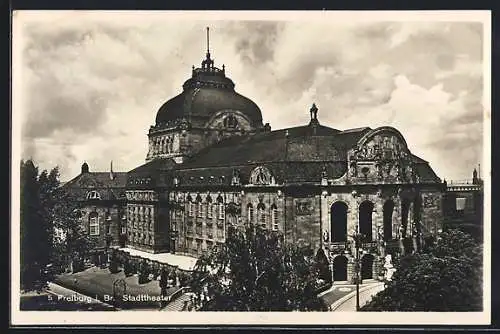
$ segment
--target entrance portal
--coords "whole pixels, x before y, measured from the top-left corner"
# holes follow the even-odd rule
[[[347,266],[348,260],[345,256],[341,255],[335,257],[333,261],[334,275],[334,281],[346,281],[347,279]]]
[[[370,254],[366,254],[362,257],[361,262],[361,279],[369,279],[373,278],[373,268],[374,256]]]
[[[347,239],[347,216],[348,206],[343,202],[336,202],[332,204],[330,211],[331,213],[331,242],[345,242]]]

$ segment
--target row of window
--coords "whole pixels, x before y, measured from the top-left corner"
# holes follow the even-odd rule
[[[188,205],[188,217],[196,217],[202,218],[206,217],[210,219],[214,218],[214,213],[221,220],[225,219],[225,207],[223,203],[219,203],[216,205],[189,202]],[[264,204],[260,203],[257,207],[257,222],[265,226],[267,222],[267,213],[266,208]],[[271,221],[273,230],[278,230],[279,223],[278,218],[278,210],[276,205],[271,205]],[[255,223],[256,218],[254,212],[253,206],[250,203],[247,207],[247,219],[249,223]],[[197,211],[197,214],[194,212]]]
[[[93,236],[97,236],[100,235],[100,226],[101,220],[96,212],[92,212],[89,216],[89,235]],[[122,225],[121,232],[122,234],[126,233],[126,227]]]
[[[188,217],[192,217],[196,216],[202,218],[206,216],[207,218],[212,219],[214,216],[214,214],[221,220],[225,219],[225,207],[223,203],[219,203],[216,205],[208,204],[204,204],[200,202],[196,203],[190,202],[188,204]],[[197,214],[194,212],[197,211]]]
[[[204,244],[202,240],[195,240],[191,238],[186,238],[186,247],[189,252],[197,254],[201,254],[203,251],[211,249],[217,242],[210,241],[206,239]]]
[[[257,216],[258,222],[262,225],[266,225],[267,214],[266,209],[264,204],[260,203],[257,207]],[[275,204],[271,205],[271,221],[273,230],[278,230],[279,225],[278,214],[278,210]],[[255,221],[254,209],[252,205],[248,203],[247,208],[247,219],[249,223],[254,223]]]
[[[131,243],[141,244],[148,245],[153,245],[154,240],[154,236],[152,235],[136,232],[129,232],[128,234],[128,238]]]

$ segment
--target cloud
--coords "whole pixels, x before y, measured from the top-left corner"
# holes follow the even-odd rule
[[[273,129],[306,124],[309,120],[308,110],[313,102],[318,103],[320,123],[339,129],[364,126],[394,125],[402,131],[413,150],[431,163],[442,178],[467,178],[472,165],[480,161],[482,114],[482,42],[481,27],[478,23],[456,22],[388,22],[190,21],[167,20],[157,15],[139,15],[120,20],[89,14],[70,17],[55,13],[52,21],[29,20],[22,30],[26,42],[23,54],[23,90],[29,93],[23,112],[23,156],[33,156],[41,165],[60,164],[64,178],[70,178],[79,172],[80,164],[86,159],[94,170],[107,170],[112,158],[116,169],[129,170],[144,162],[147,146],[147,131],[154,121],[157,109],[167,100],[180,92],[183,82],[190,76],[192,64],[198,66],[206,53],[205,26],[211,26],[211,52],[217,66],[226,65],[226,72],[235,82],[237,91],[255,101],[262,109],[264,122],[270,122]],[[463,164],[457,164],[441,157],[455,157],[464,151]]]

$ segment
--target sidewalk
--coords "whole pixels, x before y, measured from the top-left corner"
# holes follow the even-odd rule
[[[130,248],[115,248],[121,251],[128,253],[132,256],[136,256],[154,261],[157,261],[161,263],[168,264],[173,266],[177,266],[181,269],[191,271],[194,267],[198,259],[193,257],[188,256],[168,253],[150,253]]]
[[[356,292],[354,287],[354,291],[348,294],[341,298],[331,305],[332,311],[337,312],[356,312]],[[373,298],[373,296],[384,289],[384,282],[379,282],[364,286],[360,286],[359,293],[359,301],[360,307],[364,306],[367,303]]]

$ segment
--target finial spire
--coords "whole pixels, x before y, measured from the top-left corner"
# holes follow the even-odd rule
[[[317,119],[317,115],[318,109],[315,103],[313,103],[310,109],[310,117],[311,117],[310,121],[310,125],[319,125],[319,121]]]
[[[110,178],[112,181],[115,177],[113,170],[113,162],[111,159],[110,164]]]
[[[209,48],[209,27],[206,27],[207,35],[207,55],[209,58],[210,53]]]

